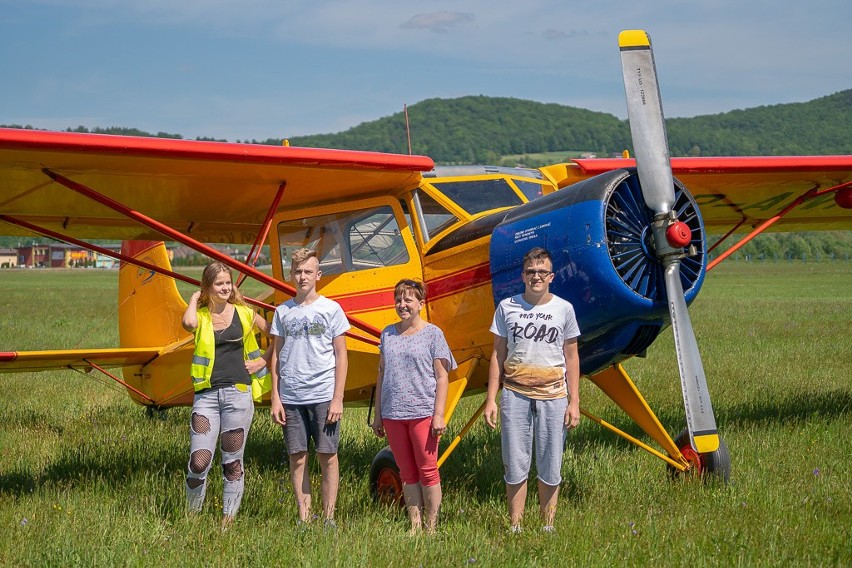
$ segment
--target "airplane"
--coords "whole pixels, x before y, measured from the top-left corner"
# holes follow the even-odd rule
[[[380,329],[396,320],[392,289],[400,278],[420,278],[428,287],[424,318],[442,328],[459,366],[450,376],[446,415],[448,424],[462,396],[483,393],[494,338],[488,329],[497,301],[523,290],[520,259],[532,246],[543,246],[552,252],[555,276],[550,290],[573,303],[582,333],[578,343],[582,375],[603,391],[658,447],[653,447],[582,408],[585,417],[662,460],[673,474],[730,478],[730,454],[716,427],[709,390],[687,307],[696,297],[709,270],[756,235],[768,231],[852,229],[852,156],[736,157],[670,158],[651,42],[643,30],[625,30],[618,37],[635,158],[576,159],[539,168],[474,166],[437,167],[429,157],[356,151],[6,129],[0,130],[0,232],[13,235],[43,235],[119,259],[119,347],[54,351],[0,351],[0,373],[70,369],[101,373],[125,387],[132,400],[152,411],[192,404],[193,390],[188,371],[194,342],[179,324],[186,305],[174,281],[198,282],[172,270],[164,241],[184,244],[269,287],[269,294],[248,301],[269,319],[275,305],[295,295],[287,281],[289,252],[306,246],[317,250],[323,275],[319,292],[341,303],[353,327],[347,335],[349,367],[344,400],[347,405],[373,406]],[[620,363],[643,353],[668,326],[673,328],[687,428],[672,438]],[[391,451],[386,447],[374,458],[369,477],[374,494],[401,501],[402,486]],[[252,243],[247,261],[239,262],[206,243]],[[441,466],[482,413],[483,404],[441,451]],[[272,276],[254,267],[254,261],[265,243],[272,252]],[[708,254],[727,238],[748,231],[741,241],[709,263]],[[120,254],[80,239],[123,239]],[[724,235],[710,246],[707,234]]]

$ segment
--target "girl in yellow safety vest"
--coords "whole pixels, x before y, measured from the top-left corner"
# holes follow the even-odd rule
[[[271,378],[267,369],[268,355],[262,353],[255,338],[255,330],[268,334],[268,322],[245,305],[242,295],[233,282],[231,268],[220,262],[213,262],[204,269],[200,289],[192,295],[183,317],[182,326],[195,335],[195,349],[190,370],[195,392],[190,424],[190,453],[186,483],[188,510],[193,513],[200,511],[204,503],[207,477],[220,436],[224,491],[222,527],[226,529],[232,523],[241,503],[244,490],[244,449],[254,413],[254,404],[271,386]]]

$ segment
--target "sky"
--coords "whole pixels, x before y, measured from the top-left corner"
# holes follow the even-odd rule
[[[783,103],[803,102],[852,88],[852,2],[839,0],[782,3],[775,0],[637,0],[633,1],[503,0],[410,1],[406,0],[0,0],[0,124],[16,124],[51,130],[118,126],[180,135],[185,138],[212,137],[234,141],[337,132],[393,114],[424,99],[484,95],[562,104],[627,117],[617,38],[622,29],[646,29],[652,38],[665,116],[687,117]]]

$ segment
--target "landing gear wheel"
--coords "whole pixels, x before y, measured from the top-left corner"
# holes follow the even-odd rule
[[[370,470],[370,487],[371,493],[377,502],[389,505],[393,504],[402,505],[404,499],[402,482],[399,474],[399,470],[394,457],[389,447],[385,447],[373,459]]]
[[[163,421],[167,420],[167,408],[162,408],[150,406],[145,406],[145,412],[146,418],[154,420],[154,419],[158,420]]]
[[[691,469],[686,474],[708,481],[712,479],[718,479],[727,484],[730,477],[731,466],[729,452],[726,444],[722,438],[719,439],[719,447],[714,452],[698,453],[690,445],[688,430],[684,429],[675,439],[675,443],[685,458],[691,465]],[[669,471],[672,477],[677,477],[680,472],[669,466]]]

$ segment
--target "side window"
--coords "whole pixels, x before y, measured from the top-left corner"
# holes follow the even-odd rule
[[[421,225],[424,233],[423,238],[424,242],[427,242],[442,231],[459,221],[458,217],[439,204],[436,200],[423,191],[417,190],[414,195],[417,203],[420,209],[421,216]]]
[[[278,226],[280,250],[283,268],[288,271],[292,251],[298,248],[309,248],[317,251],[320,267],[324,274],[329,275],[356,270],[361,270],[408,263],[409,256],[392,208],[388,205],[364,210],[343,212],[282,222]]]

